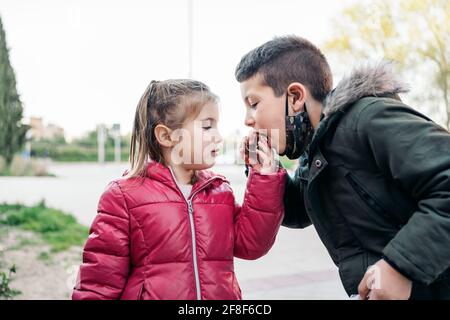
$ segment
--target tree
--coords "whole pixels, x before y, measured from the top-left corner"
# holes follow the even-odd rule
[[[384,58],[398,62],[399,71],[407,74],[410,79],[415,77],[419,74],[430,76],[426,88],[417,95],[426,96],[429,101],[435,101],[442,106],[445,116],[444,122],[450,130],[450,106],[449,102],[450,70],[450,50],[448,44],[450,40],[450,2],[446,0],[400,0],[396,1],[380,0],[371,0],[360,2],[345,9],[334,24],[335,36],[327,41],[324,50],[337,54],[342,58],[347,57],[362,59]]]
[[[7,165],[9,165],[12,161],[14,154],[22,148],[25,142],[26,133],[29,127],[29,126],[21,123],[23,115],[23,109],[21,101],[16,88],[16,81],[14,71],[10,63],[9,56],[9,52],[7,46],[1,18],[0,19],[0,153],[5,159]]]

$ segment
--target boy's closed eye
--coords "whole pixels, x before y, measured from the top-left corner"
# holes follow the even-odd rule
[[[250,105],[250,107],[251,109],[255,109],[257,107],[258,103],[254,103]]]
[[[250,97],[246,99],[248,100],[247,101],[249,108],[254,109],[256,108],[259,102],[260,101],[251,97]]]
[[[213,123],[214,120],[212,119],[207,119],[202,121],[202,128],[205,130],[210,130],[213,126],[212,127]]]

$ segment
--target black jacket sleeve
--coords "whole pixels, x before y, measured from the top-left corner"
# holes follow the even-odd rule
[[[295,176],[291,178],[286,172],[287,177],[285,189],[284,200],[285,213],[284,218],[282,222],[282,226],[293,228],[306,228],[312,224],[306,211],[304,202],[303,189],[300,179],[302,169],[305,170],[300,161],[300,165],[295,172]]]
[[[417,208],[408,221],[384,249],[383,253],[386,258],[411,279],[427,284],[431,283],[444,271],[450,267],[450,133],[410,107],[391,99],[378,99],[378,102],[370,104],[361,110],[357,124],[357,133],[373,154],[376,163],[382,173],[396,183],[417,202]]]

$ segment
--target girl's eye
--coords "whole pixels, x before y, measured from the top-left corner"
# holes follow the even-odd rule
[[[213,127],[209,126],[207,127],[203,127],[204,130],[208,130],[212,128]]]
[[[257,107],[256,106],[259,104],[257,103],[253,103],[255,104],[251,104],[250,107],[251,108],[253,109]]]

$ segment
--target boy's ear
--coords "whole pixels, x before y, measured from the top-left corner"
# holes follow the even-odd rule
[[[172,130],[166,126],[161,124],[158,124],[154,129],[155,136],[159,144],[164,147],[173,147],[175,143],[172,141],[171,136]]]
[[[304,105],[306,98],[306,94],[307,90],[305,86],[298,82],[294,82],[289,85],[287,91],[289,95],[289,100],[295,113],[302,111],[303,111]]]

